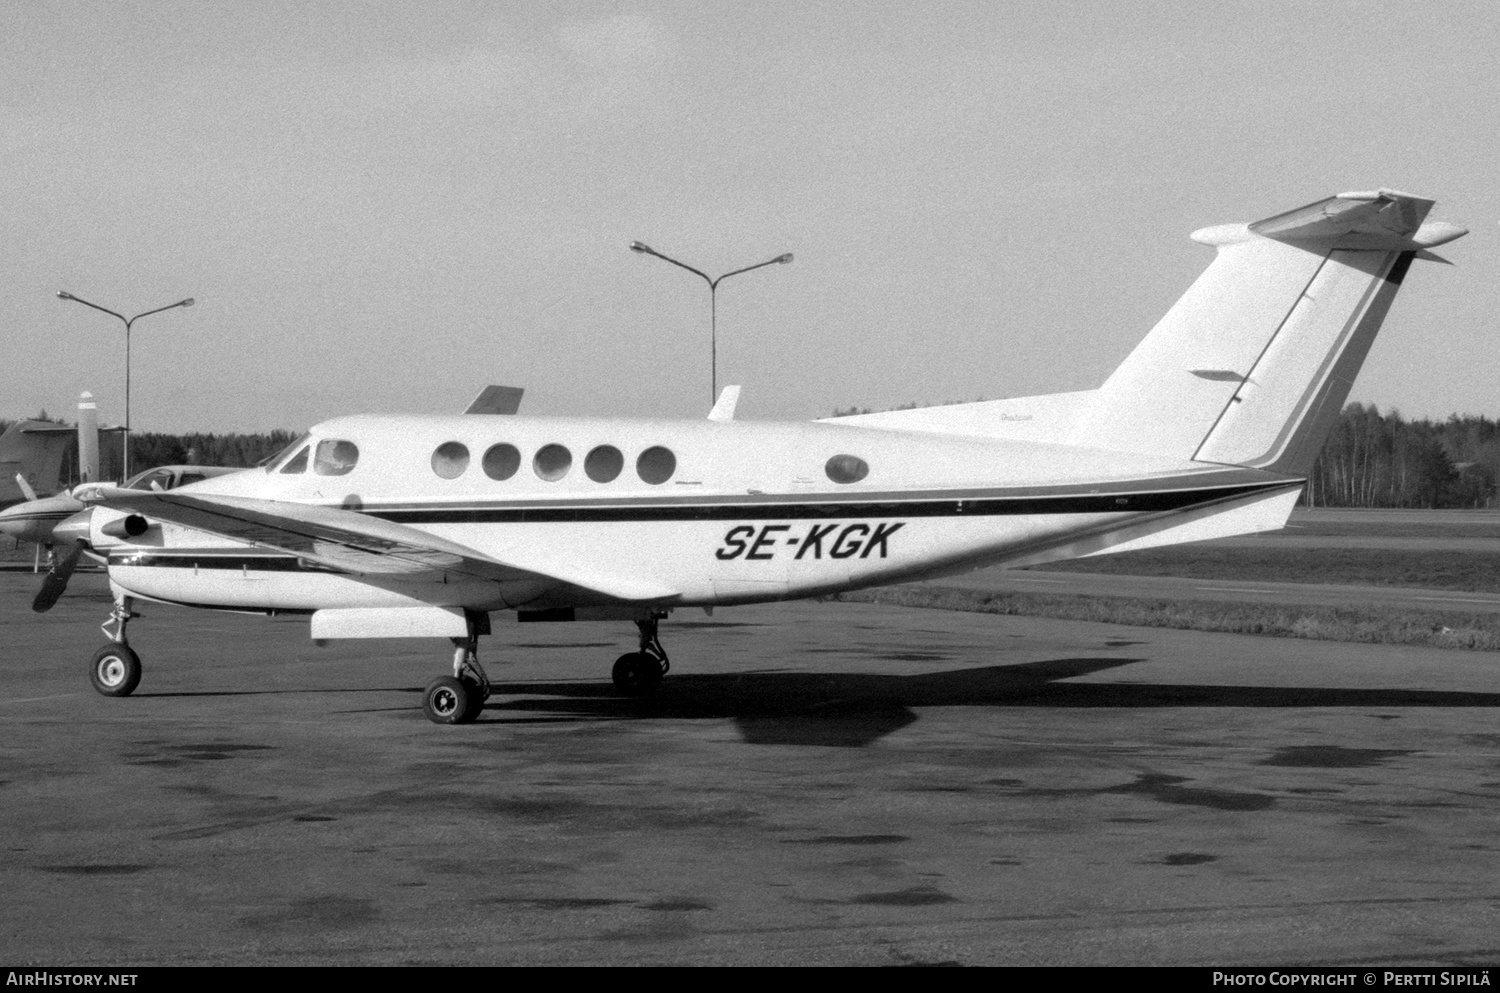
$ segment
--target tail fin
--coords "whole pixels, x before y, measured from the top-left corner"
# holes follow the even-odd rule
[[[0,437],[0,505],[29,497],[13,480],[13,475],[20,474],[34,493],[53,493],[62,483],[62,465],[74,427],[45,421],[27,420],[12,425]]]
[[[1078,422],[1071,440],[1074,444],[1305,474],[1312,466],[1413,258],[1434,257],[1426,250],[1462,236],[1467,230],[1440,222],[1422,224],[1434,202],[1387,190],[1343,194],[1251,224],[1227,225],[1194,231],[1193,239],[1218,248],[1212,264],[1096,393],[1091,410]]]

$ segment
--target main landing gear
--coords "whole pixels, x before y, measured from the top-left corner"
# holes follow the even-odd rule
[[[621,655],[612,668],[612,677],[615,687],[623,694],[633,696],[649,695],[658,689],[664,676],[670,670],[670,663],[658,636],[659,621],[665,614],[653,613],[648,618],[636,621],[639,632],[639,652]]]
[[[95,690],[106,696],[121,697],[130,695],[138,685],[142,671],[140,660],[126,642],[126,627],[130,619],[141,616],[132,610],[133,602],[129,596],[122,596],[117,599],[109,617],[100,627],[111,641],[96,653],[90,663],[90,678]]]
[[[453,675],[439,677],[428,684],[423,694],[422,706],[425,714],[431,721],[441,724],[460,724],[473,723],[482,711],[484,703],[491,693],[490,680],[477,659],[478,636],[489,633],[488,614],[471,614],[468,618],[468,633],[464,639],[454,638]]]

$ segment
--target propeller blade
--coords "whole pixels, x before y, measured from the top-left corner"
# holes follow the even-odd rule
[[[55,563],[43,580],[42,586],[33,602],[32,609],[36,612],[41,613],[50,610],[66,590],[69,580],[86,545],[82,540],[76,542],[66,557]]]

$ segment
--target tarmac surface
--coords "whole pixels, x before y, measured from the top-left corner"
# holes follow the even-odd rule
[[[130,699],[95,695],[84,672],[109,606],[102,575],[82,573],[51,614],[29,612],[36,576],[6,571],[0,581],[0,964],[1318,964],[1467,965],[1500,963],[1500,657],[1487,653],[1322,643],[835,603],[678,612],[661,630],[675,668],[656,698],[636,702],[611,693],[608,666],[635,642],[629,624],[497,625],[481,653],[500,689],[475,726],[439,728],[420,716],[418,690],[447,666],[448,645],[432,640],[310,643],[304,620],[234,616],[147,605],[130,630],[146,674]]]

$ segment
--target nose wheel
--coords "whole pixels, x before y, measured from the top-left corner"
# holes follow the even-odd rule
[[[618,658],[612,669],[612,680],[619,693],[630,696],[646,696],[656,691],[671,666],[658,636],[659,621],[663,615],[654,614],[648,618],[636,621],[640,634],[640,647],[637,652],[624,654]]]
[[[132,600],[128,597],[120,597],[101,628],[110,639],[109,643],[99,650],[90,661],[89,672],[92,685],[102,695],[113,697],[127,697],[138,687],[143,668],[138,656],[127,644],[126,629],[129,620],[141,616],[132,610]]]
[[[138,656],[125,644],[110,644],[99,650],[90,662],[90,676],[93,687],[104,696],[121,697],[130,695],[139,683],[142,670]]]

